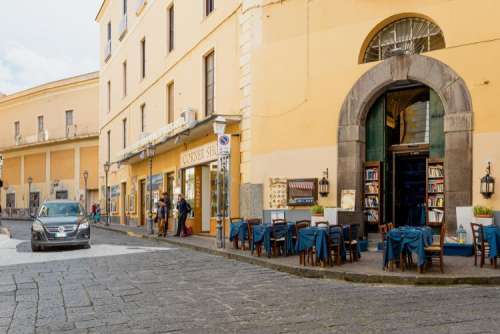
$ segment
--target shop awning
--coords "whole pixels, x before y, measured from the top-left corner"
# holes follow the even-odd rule
[[[203,137],[209,135],[213,134],[213,123],[218,116],[222,116],[226,118],[227,125],[236,124],[241,121],[241,116],[237,115],[226,115],[214,114],[200,121],[192,121],[188,126],[184,127],[179,131],[173,134],[161,136],[161,130],[157,133],[147,136],[152,138],[156,148],[156,155],[169,151],[184,144]],[[142,156],[147,144],[151,141],[141,140],[138,146],[136,142],[131,146],[135,147],[133,151],[123,153],[116,163],[121,164],[133,164],[143,160]]]

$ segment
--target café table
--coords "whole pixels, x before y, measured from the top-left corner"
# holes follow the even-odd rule
[[[262,224],[253,226],[252,246],[251,244],[252,250],[254,250],[257,244],[262,243],[268,257],[272,256],[271,255],[271,238],[273,230],[273,223],[266,223]],[[293,241],[292,237],[295,229],[295,222],[288,222],[286,228],[283,228],[276,231],[275,237],[285,239],[285,249],[284,251],[287,256],[293,254]]]
[[[299,230],[296,243],[295,248],[296,253],[300,254],[300,253],[311,249],[315,247],[317,257],[320,261],[325,262],[328,258],[328,254],[329,250],[328,245],[328,237],[329,229],[325,227],[307,227]],[[343,239],[343,233],[336,234],[340,237],[339,243],[340,241],[341,256],[343,261],[345,261],[345,249]]]
[[[229,240],[234,243],[236,249],[237,247],[238,249],[238,241],[241,241],[242,245],[244,245],[244,241],[248,240],[248,224],[247,222],[243,220],[238,220],[240,221],[233,221],[230,225],[230,229]]]
[[[489,258],[494,260],[498,255],[500,244],[500,226],[494,225],[490,225],[488,226],[484,226],[483,228],[483,232],[485,240],[486,241],[488,242],[489,248],[489,255],[488,253]]]
[[[384,252],[384,268],[388,268],[389,263],[395,261],[399,261],[401,254],[416,253],[417,257],[417,264],[419,268],[422,268],[426,261],[425,252],[425,248],[433,243],[432,229],[429,226],[417,227],[404,226],[402,227],[395,228],[388,232],[386,236],[386,246]]]

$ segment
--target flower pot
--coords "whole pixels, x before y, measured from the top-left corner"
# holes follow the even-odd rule
[[[322,214],[312,214],[311,217],[311,226],[317,226],[315,225],[319,222],[323,222],[327,220],[326,219]]]
[[[483,225],[487,226],[488,225],[492,225],[493,223],[493,216],[491,215],[477,215],[479,216],[474,216],[474,223]]]

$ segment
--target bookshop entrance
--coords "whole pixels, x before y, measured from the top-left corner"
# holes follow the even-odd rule
[[[473,107],[470,93],[463,79],[448,65],[436,59],[416,54],[390,57],[371,68],[358,79],[347,95],[341,108],[338,126],[337,179],[337,204],[341,206],[342,192],[346,190],[354,190],[356,195],[354,213],[342,215],[342,224],[361,223],[365,236],[368,228],[375,230],[379,223],[395,222],[396,214],[392,216],[393,208],[391,180],[398,175],[392,174],[393,153],[407,150],[408,158],[416,155],[425,157],[426,165],[425,200],[427,221],[441,221],[446,223],[447,233],[454,234],[457,226],[457,207],[472,205],[472,143]],[[405,157],[399,164],[422,166],[422,160],[407,161]],[[394,202],[401,204],[398,193],[394,191]],[[398,191],[402,183],[394,184]]]
[[[374,104],[367,116],[366,125],[365,187],[364,200],[367,225],[367,232],[377,232],[379,224],[392,223],[396,226],[421,226],[428,223],[429,210],[440,209],[428,204],[433,201],[434,193],[430,193],[433,180],[429,179],[429,163],[444,163],[444,154],[443,107],[439,98],[429,87],[410,81],[393,84]],[[444,206],[444,194],[438,204]]]

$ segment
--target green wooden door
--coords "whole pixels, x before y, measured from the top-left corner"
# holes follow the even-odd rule
[[[444,108],[440,98],[431,88],[430,91],[430,114],[429,137],[429,141],[430,147],[429,154],[430,158],[443,159],[445,150],[444,123]]]
[[[385,126],[385,96],[381,96],[375,103],[367,115],[366,126],[366,161],[385,161],[386,149]]]

